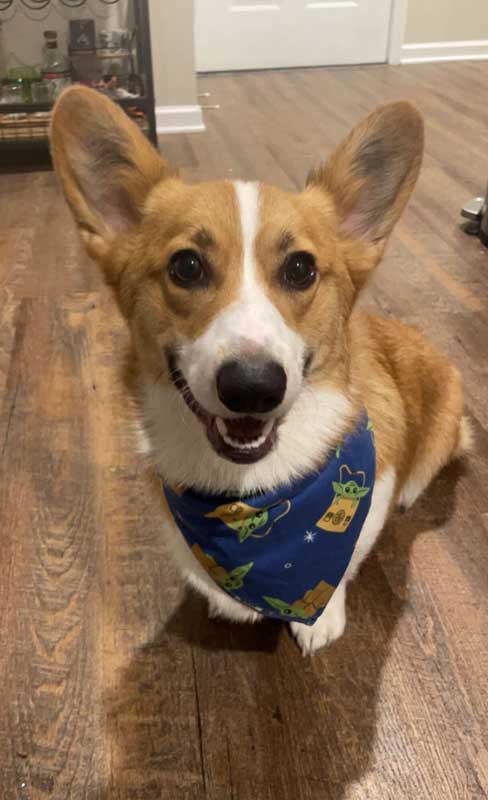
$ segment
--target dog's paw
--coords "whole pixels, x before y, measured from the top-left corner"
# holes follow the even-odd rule
[[[224,595],[214,597],[208,601],[208,618],[213,621],[222,620],[240,623],[257,623],[261,618],[259,614],[253,610]]]
[[[291,623],[290,627],[293,635],[304,656],[312,655],[320,649],[331,644],[343,635],[346,623],[345,590],[339,586],[327,607],[317,621],[311,626],[307,626],[302,623]]]

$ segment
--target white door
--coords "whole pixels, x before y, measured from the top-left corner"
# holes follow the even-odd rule
[[[382,62],[386,62],[392,0],[195,0],[195,26],[196,66],[198,71],[208,71],[277,68]]]

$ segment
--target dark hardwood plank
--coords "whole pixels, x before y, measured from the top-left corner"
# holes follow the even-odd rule
[[[82,793],[101,756],[97,706],[100,701],[98,675],[100,664],[95,635],[100,597],[95,585],[100,553],[94,505],[94,479],[84,395],[79,380],[79,364],[84,355],[85,327],[67,319],[62,306],[24,300],[17,320],[16,337],[2,413],[3,443],[0,484],[2,564],[7,564],[2,612],[4,642],[0,654],[4,699],[0,729],[0,750],[3,770],[2,785],[5,798],[66,797]],[[83,749],[73,745],[83,740]]]

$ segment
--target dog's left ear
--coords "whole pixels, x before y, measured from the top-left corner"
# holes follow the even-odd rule
[[[307,185],[318,186],[331,195],[338,216],[339,232],[346,244],[350,243],[348,263],[353,281],[357,287],[362,286],[369,273],[381,258],[386,242],[403,210],[416,183],[422,160],[424,141],[424,129],[422,117],[413,105],[407,102],[400,102],[381,107],[360,123],[337,149],[327,162],[309,175]]]

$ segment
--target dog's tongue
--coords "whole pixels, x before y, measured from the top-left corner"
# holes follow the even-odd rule
[[[257,439],[262,435],[265,424],[263,421],[250,417],[240,417],[242,418],[230,419],[226,419],[225,423],[228,435],[234,439],[243,441]]]

